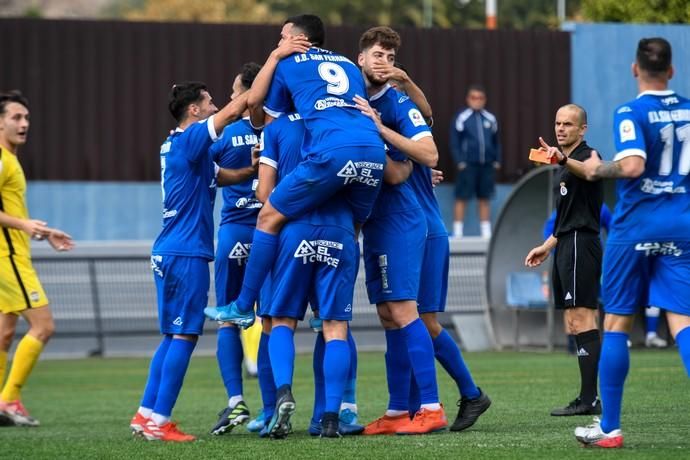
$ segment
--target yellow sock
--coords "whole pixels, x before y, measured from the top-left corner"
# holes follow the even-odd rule
[[[26,382],[43,348],[43,343],[37,339],[27,334],[22,339],[19,343],[16,350],[5,385],[0,395],[0,399],[6,402],[20,400],[20,393],[21,389]]]
[[[5,373],[6,369],[7,357],[8,354],[7,351],[1,351],[0,349],[0,390],[1,390],[3,386]]]
[[[259,342],[261,337],[262,329],[262,325],[260,321],[257,321],[249,328],[242,330],[242,341],[245,359],[249,360],[255,364],[257,363]]]

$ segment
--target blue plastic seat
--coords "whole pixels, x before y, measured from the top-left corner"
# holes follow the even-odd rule
[[[506,286],[506,306],[514,311],[515,321],[514,346],[515,350],[519,350],[519,324],[520,326],[519,315],[520,311],[537,312],[546,313],[546,323],[547,332],[546,345],[549,352],[552,348],[553,311],[549,306],[549,301],[545,295],[542,284],[541,274],[533,271],[526,271],[522,272],[512,272],[507,275]]]

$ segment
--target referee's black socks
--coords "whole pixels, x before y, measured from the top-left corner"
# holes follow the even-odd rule
[[[580,398],[583,403],[593,404],[597,397],[597,383],[598,367],[601,345],[600,334],[598,329],[594,329],[575,335],[577,350],[578,361],[581,377],[581,385]]]

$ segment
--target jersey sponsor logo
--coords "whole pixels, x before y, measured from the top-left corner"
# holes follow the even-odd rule
[[[674,194],[683,194],[687,193],[685,186],[674,186],[674,181],[661,181],[655,180],[648,178],[644,178],[640,183],[640,190],[645,193],[656,195],[667,193]]]
[[[359,182],[371,186],[376,187],[380,184],[380,179],[373,177],[373,170],[383,170],[384,165],[380,163],[375,163],[363,161],[354,163],[351,159],[346,164],[336,175],[340,177],[344,178],[344,184],[347,185],[353,182]]]
[[[183,325],[183,321],[181,317],[178,316],[172,323],[173,325],[177,326],[181,326]]]
[[[642,252],[647,256],[666,255],[679,256],[683,254],[683,250],[677,247],[674,242],[646,242],[642,243],[637,243],[634,250]]]
[[[237,260],[238,267],[244,264],[246,264],[251,248],[251,243],[243,243],[238,241],[233,247],[230,252],[228,256],[229,259]]]
[[[320,99],[315,102],[314,107],[318,111],[322,111],[334,107],[351,107],[355,108],[355,105],[347,102],[343,99],[334,97],[328,97],[324,99]]]
[[[560,192],[561,196],[566,196],[568,192],[568,190],[565,185],[565,182],[561,182],[560,185]]]
[[[298,246],[293,256],[298,259],[302,259],[302,264],[315,263],[323,263],[334,268],[338,267],[340,260],[331,253],[331,249],[343,250],[343,243],[325,240],[311,240],[313,241],[302,240]]]
[[[634,125],[632,121],[627,119],[622,121],[619,125],[619,136],[621,142],[634,141],[636,138],[636,134]]]
[[[409,110],[408,115],[413,125],[413,126],[418,127],[427,125],[421,113],[418,109],[414,108],[413,108]]]
[[[170,210],[164,209],[163,214],[163,219],[171,218],[176,216],[178,212],[177,210]]]
[[[156,256],[151,256],[151,268],[154,273],[155,274],[162,278],[164,277],[162,270],[159,265],[163,261],[163,257],[159,255],[154,255]]]
[[[240,197],[235,204],[236,208],[241,209],[256,209],[262,207],[262,203],[255,198]]]

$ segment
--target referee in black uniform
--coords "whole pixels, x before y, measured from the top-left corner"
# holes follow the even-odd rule
[[[600,212],[603,201],[603,187],[601,181],[590,182],[584,179],[580,162],[590,157],[593,150],[583,139],[587,128],[587,117],[584,108],[574,104],[568,104],[558,110],[555,121],[555,131],[559,148],[549,146],[540,138],[541,146],[548,151],[550,156],[556,156],[563,167],[558,170],[555,191],[557,214],[553,234],[541,245],[532,249],[526,257],[525,264],[530,267],[537,267],[546,260],[550,252],[555,248],[552,280],[555,308],[564,310],[568,333],[575,336],[581,380],[580,395],[564,407],[554,409],[550,415],[561,416],[601,414],[601,407],[597,395],[597,379],[600,350],[600,335],[597,324],[602,255],[600,236]]]

